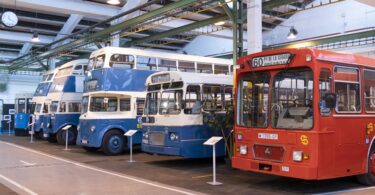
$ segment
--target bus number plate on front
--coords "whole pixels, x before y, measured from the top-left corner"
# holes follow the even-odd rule
[[[258,133],[258,138],[261,139],[267,139],[274,140],[278,140],[278,134],[261,133]]]

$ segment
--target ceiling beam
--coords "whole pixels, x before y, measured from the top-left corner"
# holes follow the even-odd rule
[[[32,46],[33,45],[29,42],[27,42],[23,44],[23,46],[20,51],[18,55],[19,56],[21,56],[27,53],[31,50]]]
[[[271,9],[284,5],[290,4],[293,3],[298,2],[298,0],[269,0],[271,1],[264,2],[262,5],[262,6],[264,10]]]
[[[3,42],[13,43],[18,43],[22,44],[26,42],[31,42],[31,39],[33,35],[32,33],[28,33],[9,31],[1,30],[0,33],[0,41]],[[54,37],[53,36],[39,35],[40,41],[38,44],[47,44],[53,41]]]

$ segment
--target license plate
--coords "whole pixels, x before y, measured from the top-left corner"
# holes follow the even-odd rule
[[[83,144],[87,144],[88,142],[88,140],[83,140],[81,141]]]
[[[258,138],[261,139],[267,139],[274,140],[278,140],[278,134],[261,133],[258,133]]]

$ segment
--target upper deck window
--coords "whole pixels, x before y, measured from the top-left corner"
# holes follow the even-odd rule
[[[137,66],[136,64],[137,69],[142,70],[157,70],[156,62],[156,58],[141,56],[137,56]]]
[[[197,72],[200,73],[204,73],[211,74],[213,73],[212,64],[198,63],[197,64]]]
[[[268,73],[260,72],[262,73],[250,73],[242,76],[238,89],[239,96],[238,97],[238,117],[237,124],[242,126],[249,127],[267,127],[268,123],[268,107],[269,87],[270,77]]]
[[[337,101],[336,112],[360,112],[360,91],[359,74],[359,70],[355,68],[348,67],[336,66],[334,69],[335,88],[335,92],[337,97]]]
[[[313,126],[313,103],[313,75],[311,70],[306,68],[300,68],[298,69],[288,69],[278,72],[275,76],[272,88],[273,88],[272,96],[271,101],[271,125],[273,128],[292,129],[311,129]]]
[[[180,61],[179,60],[179,65],[178,67],[179,71],[184,72],[195,72],[195,64],[194,62]]]
[[[132,55],[117,54],[113,54],[110,59],[109,66],[115,68],[133,69],[134,65],[134,56]]]
[[[177,66],[176,65],[177,61],[175,60],[159,59],[158,60],[158,70],[161,71],[175,71],[177,70]]]
[[[78,75],[84,75],[85,72],[87,68],[87,67],[88,66],[79,64],[74,67],[73,74]]]
[[[364,90],[365,108],[366,112],[375,112],[375,70],[364,70]]]
[[[71,66],[64,68],[58,70],[57,75],[56,73],[56,77],[60,77],[67,76],[71,74],[72,70],[73,67]]]
[[[228,75],[229,73],[229,66],[227,65],[223,65],[215,64],[214,69],[214,73],[217,74],[223,74]]]

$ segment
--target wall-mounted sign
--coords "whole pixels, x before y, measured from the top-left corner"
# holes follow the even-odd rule
[[[14,115],[15,113],[15,109],[9,109],[9,115]]]
[[[289,53],[283,53],[285,54],[281,54],[266,56],[258,57],[254,57],[251,62],[251,66],[254,67],[272,66],[275,65],[284,65],[289,64],[291,60],[293,55]]]

